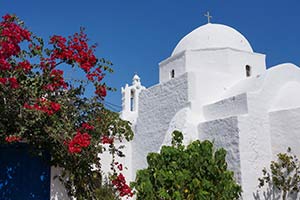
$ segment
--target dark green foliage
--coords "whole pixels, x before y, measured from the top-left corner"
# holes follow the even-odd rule
[[[158,199],[163,200],[228,200],[239,199],[241,192],[241,187],[235,182],[233,172],[227,170],[227,164],[225,160],[226,155],[226,151],[223,149],[214,150],[212,142],[208,141],[201,142],[198,140],[193,142],[187,146],[182,145],[183,138],[182,133],[178,131],[174,131],[173,134],[172,146],[162,146],[160,153],[149,153],[147,157],[148,168],[137,171],[136,181],[132,183],[137,193],[137,200],[154,200]]]

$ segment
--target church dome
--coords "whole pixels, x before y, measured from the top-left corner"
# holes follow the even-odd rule
[[[194,30],[183,38],[177,45],[172,54],[172,56],[183,51],[188,50],[208,49],[217,48],[230,48],[243,51],[249,52],[253,52],[252,47],[244,36],[236,30],[228,26],[220,24],[216,24],[208,23],[208,24],[201,26]]]

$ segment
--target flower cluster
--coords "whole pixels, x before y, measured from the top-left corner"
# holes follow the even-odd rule
[[[93,126],[88,123],[82,123],[81,127],[86,130],[94,130],[94,126]]]
[[[9,88],[15,89],[19,88],[19,84],[16,78],[15,77],[11,77],[9,78],[0,78],[0,84],[4,85],[4,86],[8,85],[11,87]]]
[[[120,119],[118,115],[106,109],[102,101],[110,89],[102,81],[106,72],[111,72],[111,63],[102,58],[98,60],[94,54],[95,45],[89,46],[87,37],[82,30],[70,37],[53,36],[48,44],[42,39],[28,31],[20,20],[15,15],[5,15],[0,23],[0,90],[2,102],[0,122],[3,126],[0,135],[0,143],[11,143],[23,141],[41,149],[49,151],[53,160],[50,165],[60,166],[63,172],[60,178],[71,198],[84,199],[99,199],[94,185],[102,185],[102,179],[88,179],[85,174],[96,174],[95,178],[102,173],[99,155],[107,150],[112,155],[112,161],[117,156],[121,156],[121,151],[114,144],[114,137],[131,139],[133,134],[127,122]],[[115,173],[110,180],[115,179],[113,184],[120,192],[114,196],[132,195],[130,189],[126,183],[123,175]],[[79,68],[84,74],[86,80],[80,81],[71,79],[67,82],[64,78],[64,71],[65,67]],[[94,85],[95,97],[86,97],[84,92],[88,84]],[[118,164],[113,171],[123,171],[123,165]],[[108,132],[106,125],[111,125],[117,128]],[[122,133],[118,133],[119,127],[126,127]],[[109,144],[109,148],[104,148],[105,144]],[[97,169],[93,169],[89,166],[97,166]]]
[[[99,97],[103,98],[107,95],[106,88],[104,85],[100,85],[96,87],[95,95],[96,93]]]
[[[10,57],[15,56],[19,54],[21,50],[20,45],[21,42],[26,40],[29,41],[31,40],[31,33],[27,30],[23,28],[14,21],[15,17],[11,15],[5,15],[2,22],[0,22],[1,31],[0,32],[0,69],[1,71],[5,71],[14,70],[14,69],[19,67],[24,68],[28,68],[27,62],[20,62],[18,66],[12,66],[12,64],[8,61]],[[1,77],[0,79],[0,83],[5,86],[10,86],[10,88],[14,89],[19,88],[19,84],[16,77]]]
[[[74,137],[70,142],[66,142],[67,146],[68,144],[68,149],[70,153],[80,153],[82,149],[88,147],[90,145],[91,137],[88,133],[84,133],[82,134],[81,132],[77,131],[77,133]]]
[[[11,136],[7,136],[5,137],[5,141],[9,143],[16,142],[17,142],[21,141],[21,137],[20,136],[16,136],[12,135]]]
[[[31,33],[14,22],[14,16],[10,15],[5,15],[2,22],[0,22],[1,31],[0,34],[0,63],[5,63],[5,68],[9,70],[10,66],[7,62],[6,59],[10,58],[9,57],[17,55],[21,50],[19,44],[20,43],[25,40],[30,41],[31,39]]]
[[[132,197],[133,195],[133,193],[131,189],[127,183],[126,185],[126,181],[124,175],[121,173],[119,173],[112,181],[112,183],[120,194],[121,197],[127,196]],[[123,165],[121,163],[117,162],[115,162],[114,165],[117,166],[118,170],[121,171],[123,170]]]
[[[65,141],[65,144],[68,145],[68,149],[70,153],[79,153],[83,150],[81,149],[87,147],[90,145],[91,137],[88,133],[84,132],[87,131],[91,131],[95,129],[95,127],[94,126],[89,124],[90,123],[82,123],[80,128],[77,129],[77,133],[76,134],[71,141]],[[82,133],[83,132],[85,133]]]
[[[49,115],[53,115],[54,114],[60,110],[60,104],[55,102],[50,101],[45,98],[39,98],[41,99],[37,99],[36,103],[35,103],[32,105],[30,105],[27,103],[24,104],[24,108],[32,110],[37,110],[45,113]]]
[[[116,188],[119,192],[121,197],[128,196],[132,197],[133,195],[133,191],[132,193],[131,189],[126,182],[124,175],[122,173],[118,173],[120,174],[113,180],[112,179],[112,183]]]
[[[19,63],[17,67],[17,69],[21,69],[22,70],[26,73],[30,71],[32,68],[32,67],[29,61],[25,60],[25,61]]]
[[[51,91],[54,91],[60,88],[61,88],[61,87],[66,89],[67,88],[67,84],[64,80],[63,75],[63,71],[61,70],[53,69],[50,73],[50,79],[51,83],[48,83],[48,84],[44,86],[44,89]]]
[[[104,77],[103,73],[102,75],[102,70],[98,67],[92,72],[87,73],[86,77],[89,78],[87,79],[94,82],[96,79],[99,83]]]
[[[99,81],[100,83],[104,77],[101,68],[97,66],[97,59],[94,54],[95,45],[89,47],[87,43],[88,41],[86,34],[82,31],[79,33],[77,33],[67,39],[61,36],[56,35],[50,38],[50,42],[54,47],[53,51],[49,58],[44,58],[41,63],[42,69],[48,69],[52,70],[57,65],[56,60],[58,59],[66,62],[72,64],[77,63],[81,69],[83,69],[86,74],[87,79],[95,84],[96,88],[95,94],[96,94],[103,99],[106,95],[106,87],[103,85],[99,85]],[[52,84],[45,87],[50,90],[53,90],[58,87],[66,87],[62,79],[60,81]]]
[[[77,33],[73,36],[69,37],[69,38],[68,42],[65,37],[54,35],[50,40],[50,44],[54,44],[57,48],[58,49],[55,49],[52,55],[52,58],[60,59],[78,63],[81,68],[87,73],[96,65],[97,61],[96,56],[95,58],[94,52],[95,46],[89,47],[87,43],[88,39],[87,40],[87,35],[82,31],[79,33]]]
[[[114,139],[112,136],[111,138],[107,136],[102,136],[101,140],[102,144],[111,144],[109,145],[113,144],[114,140]]]

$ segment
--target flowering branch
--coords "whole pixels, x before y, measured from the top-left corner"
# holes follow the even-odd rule
[[[109,143],[112,149],[111,153],[121,151],[113,145],[115,138],[131,140],[133,136],[129,123],[120,119],[118,114],[105,109],[103,101],[110,89],[103,81],[105,75],[104,71],[112,72],[110,61],[96,58],[95,53],[96,45],[89,46],[87,36],[82,29],[77,33],[67,38],[56,35],[52,36],[47,44],[42,39],[34,35],[24,27],[23,22],[13,15],[5,15],[0,25],[0,109],[1,113],[0,122],[0,143],[6,143],[25,142],[33,148],[38,154],[46,150],[51,156],[51,165],[60,167],[63,171],[59,178],[64,184],[70,196],[80,199],[97,199],[104,196],[98,191],[103,187],[101,165],[98,155],[104,151],[104,145]],[[88,98],[84,96],[85,86],[71,81],[66,81],[64,77],[64,70],[70,68],[78,68],[83,72],[87,82],[94,86],[94,96]],[[124,182],[123,177],[119,177],[120,182],[112,181],[109,185],[122,196],[131,196],[131,192]],[[114,175],[111,179],[116,180]],[[119,188],[128,188],[126,190]]]

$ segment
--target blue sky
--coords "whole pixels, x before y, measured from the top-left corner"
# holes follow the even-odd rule
[[[267,67],[281,63],[290,62],[300,65],[300,25],[300,0],[294,0],[285,1],[273,0],[189,0],[86,0],[82,1],[76,0],[54,0],[48,1],[26,0],[0,0],[0,14],[13,13],[18,15],[32,31],[46,39],[51,35],[56,34],[66,36],[78,31],[81,26],[85,27],[88,35],[92,42],[100,44],[95,55],[99,57],[105,57],[113,62],[115,73],[106,77],[107,84],[119,90],[109,94],[106,100],[114,104],[121,105],[120,87],[131,82],[134,72],[138,72],[144,86],[148,87],[158,83],[158,63],[169,56],[180,39],[194,29],[206,23],[207,19],[202,15],[209,10],[213,17],[212,23],[219,23],[228,25],[240,31],[248,40],[256,52],[267,54]]]

